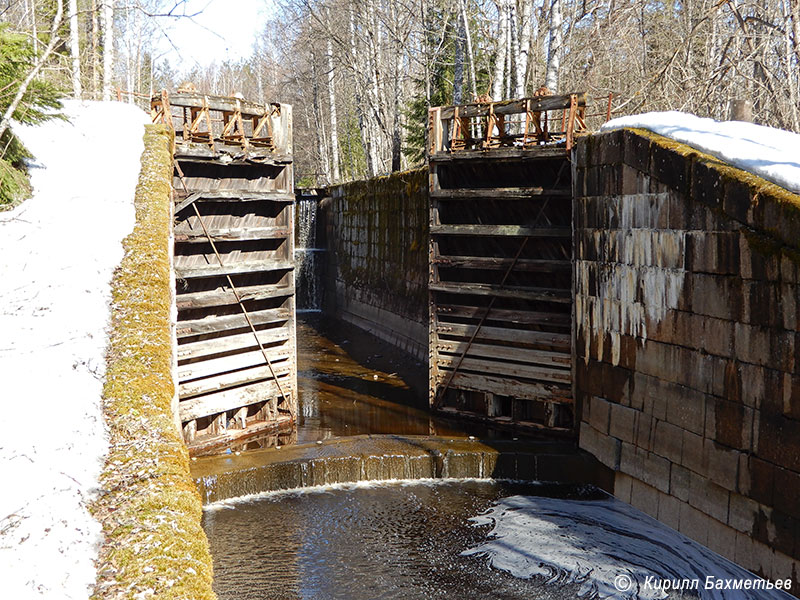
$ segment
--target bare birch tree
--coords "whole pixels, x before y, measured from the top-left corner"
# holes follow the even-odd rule
[[[330,131],[331,159],[331,177],[333,182],[337,182],[341,180],[339,158],[338,124],[336,102],[335,80],[332,39],[329,36],[326,41],[326,54],[328,77],[329,107]]]
[[[532,0],[520,0],[519,41],[519,50],[516,59],[515,97],[523,97],[527,88],[528,58],[530,50],[532,31],[531,19],[533,2]]]
[[[111,100],[113,87],[114,63],[114,56],[115,52],[114,43],[114,28],[115,0],[103,0],[103,100]]]
[[[69,22],[69,44],[71,57],[72,71],[71,75],[72,83],[73,95],[76,99],[80,99],[82,94],[80,58],[80,47],[79,26],[77,0],[69,0],[68,4]]]
[[[498,12],[499,32],[497,38],[495,63],[494,66],[494,73],[492,82],[491,95],[494,100],[498,100],[504,97],[505,68],[507,57],[507,45],[509,0],[498,0],[497,5]]]
[[[561,0],[551,0],[550,5],[550,19],[549,23],[547,61],[545,80],[545,87],[554,92],[558,89],[561,55],[562,35],[563,37],[562,25]]]

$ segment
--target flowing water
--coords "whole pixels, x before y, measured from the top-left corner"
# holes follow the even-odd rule
[[[319,198],[315,197],[306,198],[300,197],[295,204],[296,241],[295,254],[296,305],[298,312],[320,312],[322,305],[322,280],[325,256],[325,249],[319,247],[320,225],[317,219]]]
[[[542,579],[524,580],[489,567],[484,557],[461,555],[485,539],[490,527],[472,524],[468,518],[488,510],[496,500],[530,488],[485,481],[452,481],[436,483],[389,483],[318,488],[302,493],[278,493],[243,502],[216,505],[205,512],[204,524],[215,560],[215,590],[221,600],[238,600],[274,598],[343,599],[355,600],[383,598],[394,599],[456,598],[549,599],[574,598],[578,588],[575,584],[543,585]]]

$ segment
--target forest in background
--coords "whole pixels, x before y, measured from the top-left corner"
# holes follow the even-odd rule
[[[13,73],[0,62],[0,109],[6,122],[10,105],[33,70],[31,90],[16,109],[17,119],[27,103],[34,105],[34,82],[76,97],[115,100],[122,89],[124,99],[149,107],[149,95],[190,81],[203,93],[227,95],[239,93],[254,101],[291,103],[294,107],[295,166],[298,184],[319,185],[379,175],[423,163],[428,107],[473,101],[477,95],[487,93],[495,100],[528,96],[542,85],[558,94],[585,90],[603,114],[610,93],[617,115],[659,110],[677,110],[727,120],[733,102],[747,100],[755,122],[800,132],[800,0],[394,0],[278,0],[260,35],[252,40],[253,55],[186,70],[159,57],[170,19],[192,18],[182,0],[4,0],[0,2],[0,53],[13,35],[21,54]]]

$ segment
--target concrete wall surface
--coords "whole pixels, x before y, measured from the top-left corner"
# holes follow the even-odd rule
[[[581,410],[580,445],[615,471],[615,495],[748,569],[771,579],[793,577],[797,594],[800,570],[800,355],[798,282],[800,275],[800,197],[683,145],[641,130],[623,130],[580,139],[574,154],[576,398]]]
[[[428,333],[427,296],[429,223],[428,210],[428,171],[424,168],[369,180],[353,182],[330,188],[330,197],[322,201],[320,208],[325,224],[328,243],[324,311],[354,324],[391,343],[420,360],[427,360]]]

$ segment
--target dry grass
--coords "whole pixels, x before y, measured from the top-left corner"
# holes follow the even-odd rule
[[[158,125],[146,128],[142,169],[136,193],[136,227],[124,242],[125,255],[112,284],[112,324],[104,398],[104,409],[112,442],[101,482],[102,492],[92,511],[104,527],[105,541],[100,551],[95,599],[145,598],[203,600],[216,598],[211,588],[212,563],[207,540],[201,527],[202,503],[190,477],[188,455],[172,418],[171,405],[175,390],[172,369],[170,242],[172,160],[170,132]]]

